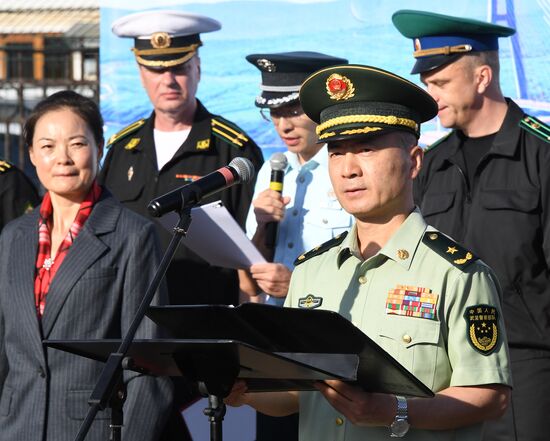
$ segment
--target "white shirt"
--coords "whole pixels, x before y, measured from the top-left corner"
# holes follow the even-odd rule
[[[173,131],[167,132],[154,129],[154,140],[156,152],[158,170],[161,170],[164,165],[170,161],[178,150],[186,140],[191,130],[190,128],[182,131]]]
[[[304,164],[300,163],[297,155],[288,151],[284,153],[288,160],[288,165],[285,170],[282,195],[291,197],[290,203],[286,207],[285,216],[279,224],[277,240],[274,258],[274,262],[282,263],[292,270],[294,266],[294,260],[303,253],[349,229],[353,222],[353,217],[342,209],[333,191],[328,172],[328,152],[325,144],[316,155]],[[253,200],[257,198],[260,193],[269,187],[271,172],[270,162],[266,161],[261,168],[257,178]],[[251,206],[247,218],[246,227],[247,235],[252,238],[257,228],[257,224],[253,206]],[[283,305],[284,298],[279,299],[271,297],[268,303]]]

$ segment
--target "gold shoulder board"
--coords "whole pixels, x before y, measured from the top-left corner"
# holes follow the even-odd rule
[[[146,119],[140,119],[127,126],[115,134],[110,137],[107,144],[109,146],[117,142],[136,131],[145,124]]]
[[[0,173],[2,173],[10,169],[12,166],[9,162],[2,160],[0,160]]]
[[[223,118],[219,116],[216,116],[211,119],[211,127],[213,135],[226,142],[236,147],[240,148],[244,147],[244,144],[250,140],[243,131],[239,127]]]

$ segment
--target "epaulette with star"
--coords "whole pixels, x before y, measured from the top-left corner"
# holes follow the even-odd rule
[[[109,146],[123,139],[136,131],[144,125],[146,121],[145,119],[141,119],[134,122],[122,129],[118,132],[110,137],[107,143],[108,147]]]
[[[12,166],[9,162],[2,160],[0,160],[0,173],[3,173],[12,168]]]
[[[436,231],[427,231],[424,235],[422,240],[424,244],[455,266],[461,269],[465,268],[478,259],[478,257],[448,237],[441,233]]]
[[[427,152],[435,148],[439,145],[450,136],[453,132],[449,132],[444,136],[439,139],[424,149],[424,152]]]
[[[348,232],[347,231],[343,233],[316,247],[309,251],[301,255],[294,261],[294,265],[296,266],[304,262],[313,257],[317,256],[342,243],[346,236],[347,236]]]
[[[550,126],[546,124],[540,120],[532,116],[526,115],[520,120],[519,126],[530,133],[548,143],[550,143]]]
[[[245,144],[249,141],[248,137],[239,127],[220,116],[216,116],[211,118],[211,128],[213,135],[222,140],[238,148],[243,148]]]

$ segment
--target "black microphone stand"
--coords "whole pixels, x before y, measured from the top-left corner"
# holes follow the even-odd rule
[[[121,441],[121,429],[123,425],[123,414],[122,410],[125,394],[122,370],[132,365],[132,360],[126,355],[141,322],[161,282],[182,238],[186,235],[191,222],[191,207],[186,207],[180,213],[180,219],[174,230],[174,235],[149,286],[131,323],[116,353],[111,353],[108,358],[100,376],[88,401],[90,407],[85,419],[81,425],[75,441],[83,441],[87,434],[98,412],[108,407],[112,407],[111,418],[111,440],[116,441]]]

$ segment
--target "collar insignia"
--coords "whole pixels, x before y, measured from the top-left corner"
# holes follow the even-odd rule
[[[140,142],[141,140],[141,138],[132,138],[125,146],[124,148],[127,150],[131,150],[135,149]]]
[[[353,83],[345,76],[334,73],[327,78],[326,83],[326,90],[331,99],[339,101],[340,100],[346,100],[354,96],[355,89]]]
[[[498,310],[493,306],[481,304],[467,307],[464,313],[464,317],[467,323],[467,337],[471,345],[475,350],[484,355],[490,355],[495,349],[499,340],[498,317]]]
[[[210,138],[208,138],[206,139],[197,141],[196,148],[196,150],[205,150],[209,149],[210,145]]]
[[[298,304],[299,308],[314,309],[320,307],[322,304],[322,300],[324,300],[320,297],[315,297],[311,294],[308,294],[305,298],[300,298]]]
[[[409,257],[409,253],[407,250],[403,249],[398,249],[397,251],[397,255],[399,259],[404,260],[408,259]]]

